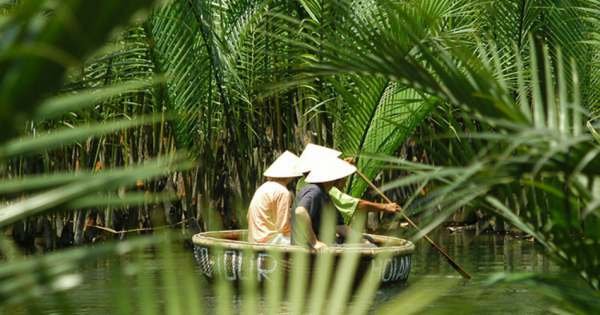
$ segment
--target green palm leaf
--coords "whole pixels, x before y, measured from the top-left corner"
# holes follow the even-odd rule
[[[439,182],[439,187],[433,190],[420,206],[425,209],[450,209],[464,200],[470,199],[471,205],[488,209],[503,216],[518,228],[534,236],[562,266],[578,274],[597,290],[600,282],[598,263],[598,245],[600,216],[589,214],[597,213],[598,203],[594,191],[600,165],[600,149],[593,139],[593,135],[584,131],[583,127],[586,115],[575,83],[571,88],[567,81],[578,82],[575,66],[565,67],[559,57],[554,65],[547,47],[542,48],[541,60],[537,59],[536,48],[532,45],[530,53],[532,57],[528,76],[520,66],[518,94],[521,102],[528,105],[512,109],[534,119],[524,122],[500,123],[492,116],[478,117],[479,124],[493,126],[494,133],[475,132],[470,135],[462,135],[468,140],[472,137],[484,140],[486,144],[478,148],[478,154],[456,175],[443,168],[419,173],[389,184],[386,188],[426,179]],[[562,56],[560,50],[553,55]],[[461,199],[452,198],[462,194]],[[572,241],[575,234],[578,241]]]
[[[335,146],[349,156],[358,157],[362,154],[393,154],[414,130],[428,115],[434,107],[434,102],[428,100],[413,89],[406,88],[396,83],[384,79],[353,76],[352,81],[346,80],[343,85],[339,82],[334,84],[343,104],[335,123]],[[357,158],[357,167],[366,175],[372,178],[378,173],[382,165],[376,161],[363,158]],[[361,196],[368,185],[362,179],[353,177],[348,186],[351,193],[356,196]],[[351,85],[350,89],[344,88]]]
[[[301,20],[298,25],[306,29],[303,40],[299,45],[313,54],[312,63],[307,66],[318,75],[332,72],[345,67],[343,72],[352,74],[339,77],[332,82],[339,99],[326,106],[334,117],[334,145],[348,155],[356,157],[360,155],[378,153],[393,154],[434,107],[429,95],[418,91],[397,80],[397,75],[378,77],[361,75],[363,71],[380,73],[373,69],[350,68],[360,64],[390,70],[387,60],[392,60],[396,56],[381,56],[382,52],[389,51],[392,44],[415,63],[419,57],[418,46],[410,37],[417,35],[409,32],[403,20],[388,14],[400,10],[412,18],[415,24],[410,30],[432,42],[439,42],[442,38],[449,41],[460,41],[469,31],[470,21],[461,18],[461,10],[467,8],[467,2],[439,1],[427,1],[416,3],[393,4],[389,3],[367,3],[348,1],[335,1],[323,6],[316,2],[306,1],[301,3],[314,23],[306,25]],[[373,178],[381,168],[381,163],[360,158],[357,165],[369,177]],[[348,186],[353,195],[360,196],[365,191],[366,183],[354,177]],[[406,73],[420,76],[433,84],[433,76],[424,78],[428,75],[414,67],[406,67]],[[324,14],[344,17],[334,24],[320,23]],[[452,20],[453,28],[445,27]],[[322,100],[322,105],[328,101]]]
[[[5,129],[0,137],[0,141],[4,141],[21,129],[27,119],[31,118],[42,97],[60,88],[67,67],[72,66],[106,40],[114,26],[113,22],[126,23],[131,15],[139,9],[151,5],[149,1],[129,1],[125,4],[116,1],[104,1],[100,4],[83,1],[64,1],[54,8],[54,14],[29,20],[29,18],[40,13],[39,9],[46,4],[43,0],[27,5],[17,5],[15,12],[7,23],[3,24],[3,34],[20,34],[24,36],[11,36],[3,37],[2,46],[4,56],[14,56],[0,60],[0,102],[3,106],[0,112],[0,123]],[[97,18],[103,14],[111,14],[110,18]],[[117,4],[121,9],[117,12],[111,12]],[[13,54],[24,49],[25,53]]]
[[[204,49],[204,44],[198,33],[200,25],[184,1],[173,1],[156,10],[145,25],[145,30],[154,42],[153,49],[153,61],[158,71],[162,72],[169,78],[166,89],[166,105],[178,114],[178,119],[174,120],[176,138],[181,146],[189,148],[197,152],[202,144],[198,139],[211,138],[214,127],[215,113],[214,106],[211,102],[212,82],[209,56]]]

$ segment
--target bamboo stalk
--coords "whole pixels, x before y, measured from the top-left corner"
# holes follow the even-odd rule
[[[468,280],[472,278],[470,274],[466,271],[457,263],[439,246],[429,237],[427,235],[423,235],[424,239],[428,241],[431,246],[435,248],[438,252],[444,256],[449,264],[464,278]],[[394,203],[390,199],[369,180],[361,171],[357,170],[356,173],[376,192],[388,203]],[[401,210],[400,214],[410,225],[418,231],[422,230]]]

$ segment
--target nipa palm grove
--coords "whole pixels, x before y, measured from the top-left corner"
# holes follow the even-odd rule
[[[9,1],[1,6],[0,110],[0,152],[1,228],[18,243],[43,250],[142,233],[164,226],[201,230],[244,227],[246,206],[266,167],[284,149],[298,153],[309,142],[331,146],[356,159],[357,167],[403,205],[407,214],[421,219],[426,232],[449,220],[465,221],[494,219],[496,230],[515,229],[532,236],[563,266],[576,272],[594,288],[598,288],[600,242],[598,176],[600,169],[600,139],[596,118],[600,97],[600,2],[593,0],[517,0],[329,1],[171,0],[151,5],[150,1],[111,1],[95,6],[82,2]],[[352,177],[347,188],[355,197],[370,193],[364,181]],[[372,217],[369,228],[394,227],[392,218]]]

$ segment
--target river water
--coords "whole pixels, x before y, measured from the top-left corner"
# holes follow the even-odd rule
[[[550,302],[532,287],[520,284],[500,285],[489,286],[484,283],[493,275],[500,272],[535,272],[547,274],[558,274],[561,269],[541,253],[541,248],[531,240],[517,239],[513,237],[487,234],[475,236],[472,232],[454,233],[456,234],[444,233],[433,235],[433,239],[444,248],[466,270],[474,277],[471,281],[457,281],[458,284],[443,293],[440,298],[434,301],[425,308],[424,313],[429,314],[441,313],[448,314],[547,314]],[[450,278],[460,279],[460,275],[431,247],[424,240],[418,243],[413,260],[413,267],[407,288],[400,290],[402,294],[410,289],[410,284],[419,285],[419,290],[431,290],[433,295],[439,283]],[[380,290],[378,293],[380,297],[379,303],[390,300],[396,296],[393,291]]]
[[[432,236],[461,266],[472,274],[473,280],[468,282],[460,281],[460,275],[453,270],[439,254],[423,241],[417,243],[416,252],[413,258],[413,267],[407,285],[399,288],[383,288],[378,291],[371,309],[375,310],[398,297],[410,293],[412,288],[417,288],[423,295],[438,294],[440,283],[452,281],[456,284],[442,292],[439,298],[425,305],[422,314],[544,314],[550,305],[548,300],[536,292],[535,288],[517,284],[486,286],[484,281],[496,272],[524,272],[559,273],[559,268],[541,254],[534,242],[496,235],[475,235],[471,232],[466,232],[451,234],[443,232]],[[80,287],[68,293],[68,298],[75,304],[74,311],[78,314],[111,314],[115,295],[110,289],[114,274],[111,267],[115,263],[110,259],[91,262],[83,271],[84,281]],[[160,283],[159,278],[163,270],[155,252],[150,251],[142,255],[142,267],[152,283]],[[171,271],[182,272],[177,269],[181,262],[188,262],[192,257],[192,252],[182,246],[174,246],[173,255],[174,263]],[[52,299],[41,299],[39,307],[43,314],[60,314],[60,309]],[[206,286],[199,271],[195,271],[194,278],[202,286]],[[26,313],[24,308],[18,307],[10,311],[17,315]],[[209,305],[211,300],[211,292],[205,292]],[[123,285],[132,286],[135,292],[135,281]]]

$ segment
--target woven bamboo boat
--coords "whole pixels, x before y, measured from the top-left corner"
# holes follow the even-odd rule
[[[260,282],[270,279],[271,275],[277,272],[283,272],[286,276],[292,269],[293,257],[299,257],[295,254],[306,253],[311,258],[306,272],[311,273],[317,256],[330,253],[333,258],[334,270],[345,253],[354,253],[359,254],[359,260],[355,275],[355,284],[368,273],[373,273],[380,279],[382,284],[386,285],[402,283],[406,281],[410,272],[412,255],[414,251],[414,244],[409,241],[394,237],[369,234],[363,235],[377,247],[354,246],[345,244],[341,246],[329,247],[322,251],[316,252],[300,246],[290,245],[278,245],[256,244],[247,242],[247,230],[230,230],[199,233],[193,236],[194,256],[203,274],[210,280],[221,277],[227,280],[236,282],[252,275]],[[382,259],[374,259],[380,255]]]

